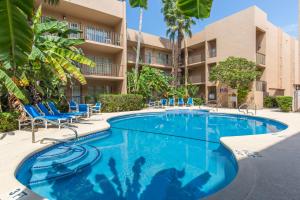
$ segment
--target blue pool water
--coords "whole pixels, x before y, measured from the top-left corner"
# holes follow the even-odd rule
[[[237,115],[219,114],[214,114],[204,111],[176,110],[159,113],[137,114],[118,117],[109,120],[111,129],[82,138],[74,144],[74,142],[59,144],[35,154],[24,162],[18,170],[16,179],[40,195],[55,200],[69,200],[73,199],[88,200],[163,200],[168,199],[177,200],[190,200],[202,198],[218,191],[230,183],[234,178],[238,170],[236,162],[232,154],[220,144],[219,139],[224,136],[232,136],[258,134],[277,132],[287,128],[284,124],[268,119]]]

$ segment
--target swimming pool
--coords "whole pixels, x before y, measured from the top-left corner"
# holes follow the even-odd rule
[[[40,195],[52,199],[61,199],[65,200],[72,199],[139,200],[153,200],[174,199],[187,200],[205,197],[220,190],[230,183],[236,175],[238,167],[232,153],[221,145],[219,139],[224,136],[233,136],[271,133],[283,130],[288,127],[281,123],[269,119],[238,115],[210,113],[203,110],[172,110],[159,113],[134,114],[112,118],[109,122],[111,126],[109,130],[83,137],[77,143],[72,142],[63,144],[59,144],[44,150],[28,158],[19,168],[16,176],[19,181]]]

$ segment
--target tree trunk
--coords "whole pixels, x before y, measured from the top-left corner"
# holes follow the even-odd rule
[[[176,62],[175,47],[175,42],[172,38],[171,42],[172,50],[172,73],[171,71],[172,75],[172,79],[173,77],[172,84],[174,88],[176,85],[175,74]]]
[[[139,32],[138,36],[137,49],[136,56],[135,71],[135,88],[138,86],[136,86],[137,84],[138,77],[139,63],[140,51],[141,35],[142,28],[143,14],[143,8],[140,8],[139,23]]]
[[[181,44],[183,39],[183,35],[180,28],[179,27],[177,42],[177,64],[175,68],[175,73],[176,85],[178,82],[178,70],[182,63],[181,54],[182,56],[181,51],[181,46],[182,46]]]
[[[185,88],[186,98],[188,95],[188,56],[187,41],[185,36],[184,39],[184,48],[185,50],[184,55],[185,57],[184,61],[185,77]]]

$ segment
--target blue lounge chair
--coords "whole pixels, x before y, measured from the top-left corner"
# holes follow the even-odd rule
[[[85,116],[89,117],[90,113],[89,106],[86,104],[79,104],[78,107],[78,111],[82,113],[84,113]]]
[[[43,119],[40,120],[46,119],[44,121],[45,128],[47,128],[48,124],[48,121],[46,120],[57,121],[59,124],[59,130],[61,127],[61,125],[63,121],[68,122],[68,118],[63,117],[51,116],[44,116],[40,113],[38,111],[34,106],[30,105],[24,105],[24,109],[27,114],[28,114],[31,119],[32,120],[33,120],[38,117]]]
[[[54,102],[51,101],[47,103],[49,108],[51,109],[52,113],[59,116],[59,115],[64,116],[69,116],[67,115],[71,116],[75,116],[77,117],[84,116],[85,113],[79,112],[78,112],[62,113],[58,110],[54,103]]]
[[[189,106],[194,106],[193,98],[189,97],[191,98],[188,98],[186,105]]]
[[[184,106],[184,102],[183,98],[179,98],[178,101],[178,106]]]
[[[175,106],[175,99],[173,98],[169,98],[169,106]]]
[[[99,102],[98,102],[93,106],[91,108],[91,112],[94,113],[100,113],[101,112],[102,104]]]
[[[69,108],[70,112],[78,112],[82,113],[86,116],[89,117],[90,114],[89,107],[87,104],[77,104],[75,101],[71,100],[69,102]]]
[[[71,112],[75,111],[76,113],[78,110],[78,106],[76,102],[72,100],[70,100],[69,103],[69,111]]]
[[[37,106],[40,111],[46,116],[52,116],[61,117],[69,119],[72,124],[72,119],[76,117],[75,116],[69,115],[64,115],[58,114],[60,115],[56,115],[53,113],[51,113],[43,103],[38,103]]]
[[[161,105],[162,107],[167,106],[167,99],[161,99]]]

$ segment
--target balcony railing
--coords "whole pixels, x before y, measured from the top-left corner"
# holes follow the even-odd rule
[[[189,81],[192,83],[204,83],[205,81],[205,77],[200,75],[196,75],[198,76],[191,76],[189,77]]]
[[[160,58],[157,56],[149,56],[145,55],[147,56],[141,56],[142,58],[140,59],[140,63],[154,65],[160,65],[171,66],[172,64],[171,60],[170,58],[166,59]],[[128,61],[132,62],[136,62],[136,55],[133,53],[128,53],[127,57]]]
[[[205,56],[202,54],[198,55],[190,56],[188,58],[188,64],[192,64],[202,62],[206,61],[205,60]]]
[[[122,71],[122,67],[120,65],[108,63],[96,63],[96,66],[94,67],[82,66],[81,69],[82,73],[85,75],[105,76],[116,77],[123,77]]]
[[[121,38],[122,38],[121,34],[120,34],[110,31],[105,30],[101,28],[90,25],[78,24],[80,23],[69,22],[69,26],[72,28],[81,30],[83,32],[80,34],[70,34],[70,37],[75,38],[83,38],[86,40],[94,41],[95,42],[109,44],[117,46],[121,46]]]
[[[264,54],[260,53],[257,52],[256,55],[256,63],[259,65],[265,65],[266,57]]]
[[[267,82],[265,81],[256,81],[256,91],[260,91],[265,92],[267,91]]]

